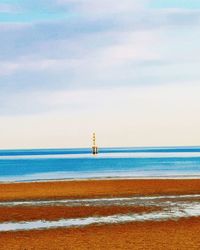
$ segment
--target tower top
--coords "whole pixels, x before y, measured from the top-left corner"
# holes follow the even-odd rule
[[[93,133],[93,139],[92,137],[93,142],[92,151],[93,155],[96,155],[98,153],[98,149],[96,145],[96,135],[97,134]]]
[[[96,135],[97,134],[93,133],[93,145],[95,148],[96,144]]]

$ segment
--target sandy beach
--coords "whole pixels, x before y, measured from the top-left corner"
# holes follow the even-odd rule
[[[200,193],[200,179],[192,179],[194,180],[186,179],[146,179],[142,180],[138,179],[126,179],[120,180],[93,180],[71,181],[58,181],[40,182],[20,183],[16,183],[0,184],[0,201],[19,200],[63,199],[64,198],[83,198],[106,197],[126,197],[136,195],[161,195],[184,194],[196,194]]]
[[[193,196],[200,194],[200,180],[175,179],[163,180],[159,179],[137,180],[128,180],[94,180],[72,181],[39,182],[35,183],[14,183],[0,184],[0,200],[2,205],[0,207],[0,223],[45,220],[58,220],[64,218],[82,218],[98,216],[122,215],[150,213],[159,213],[162,207],[149,204],[139,205],[127,205],[122,203],[111,205],[98,205],[93,206],[87,205],[71,205],[67,206],[55,203],[51,205],[47,204],[32,205],[24,202],[35,201],[39,202],[44,200],[49,201],[59,201],[63,199],[97,199],[107,198],[112,200],[113,197],[125,198],[135,196],[139,201],[140,197],[163,197],[161,203],[167,201],[167,197],[173,196],[173,204],[180,195],[179,201],[186,199],[184,195],[191,195],[189,202],[191,202],[195,199],[199,202],[199,198],[193,198]],[[200,249],[200,216],[184,218],[146,221],[140,221],[112,224],[97,224],[65,228],[61,228],[0,232],[0,249],[103,249],[105,248],[110,249]],[[23,203],[12,205],[15,200]],[[5,205],[7,201],[9,204]]]
[[[12,249],[16,250],[29,249],[57,249],[71,249],[75,250],[78,249],[82,250],[91,249],[113,249],[111,250],[120,249],[147,250],[151,249],[153,250],[157,249],[174,250],[186,250],[190,249],[198,250],[200,247],[200,240],[199,236],[200,232],[200,224],[199,220],[195,218],[196,219],[188,219],[176,221],[153,222],[137,223],[114,225],[109,225],[93,226],[82,228],[62,229],[30,231],[7,233],[0,233],[0,249],[5,250]]]
[[[90,216],[106,216],[118,214],[123,214],[138,213],[158,211],[160,210],[159,208],[151,207],[118,206],[114,206],[86,207],[80,207],[82,206],[77,207],[55,206],[49,206],[29,207],[23,206],[21,207],[0,207],[0,222],[16,221],[20,221],[45,220],[56,220],[64,218],[82,218]]]

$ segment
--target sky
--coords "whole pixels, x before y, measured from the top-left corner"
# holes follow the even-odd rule
[[[0,148],[51,148],[90,147],[92,142],[92,133],[96,131],[98,147],[143,146],[183,146],[200,145],[200,35],[200,1],[196,0],[56,0],[2,0],[0,6]]]

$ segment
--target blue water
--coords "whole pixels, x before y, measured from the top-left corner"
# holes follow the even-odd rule
[[[148,147],[142,148],[103,148],[99,150],[99,153],[96,157],[91,154],[91,149],[87,148],[83,149],[43,149],[21,150],[0,150],[0,181],[29,181],[40,180],[86,178],[105,178],[132,177],[130,178],[145,177],[200,177],[200,147]]]

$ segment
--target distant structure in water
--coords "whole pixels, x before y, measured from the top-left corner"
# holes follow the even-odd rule
[[[96,135],[97,134],[93,133],[93,140],[92,153],[93,155],[97,155],[98,153],[98,147],[96,145]]]

